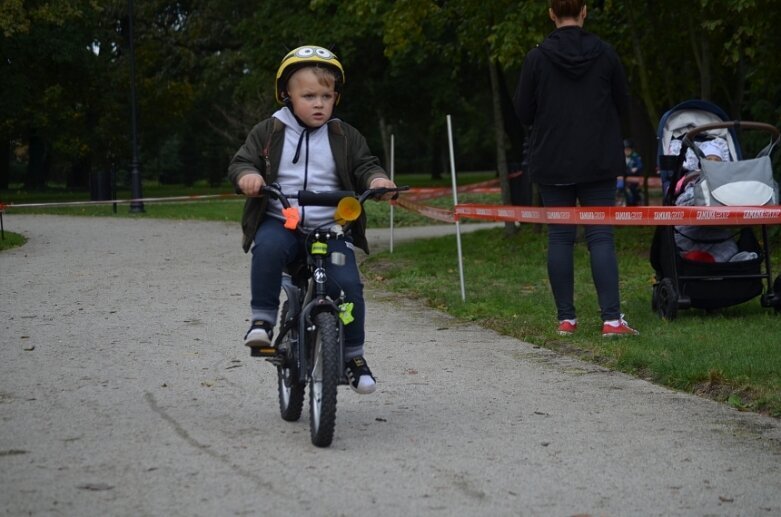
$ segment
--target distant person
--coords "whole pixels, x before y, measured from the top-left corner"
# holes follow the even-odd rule
[[[633,141],[629,139],[624,139],[624,154],[626,167],[623,179],[623,195],[626,206],[638,206],[641,202],[642,197],[639,183],[634,181],[630,181],[626,178],[631,177],[639,178],[643,176],[643,162],[639,153],[635,150]]]
[[[253,128],[229,165],[228,175],[238,191],[247,196],[242,222],[244,251],[252,250],[251,275],[251,325],[244,338],[244,344],[250,348],[267,349],[272,347],[272,329],[276,323],[283,268],[305,255],[304,237],[285,228],[281,204],[259,196],[265,183],[279,183],[285,192],[304,190],[347,190],[361,192],[370,188],[395,187],[370,150],[364,138],[355,128],[333,117],[333,110],[339,99],[345,72],[339,60],[331,51],[319,46],[303,46],[291,51],[283,58],[276,75],[276,99],[283,107]],[[328,276],[336,288],[344,291],[346,301],[353,303],[353,322],[345,326],[344,358],[346,375],[353,390],[365,394],[375,391],[376,381],[364,357],[364,331],[365,309],[362,285],[353,249],[356,245],[368,252],[364,224],[353,225],[352,240],[337,239],[329,243],[329,249],[345,255],[347,264],[329,269]],[[307,230],[332,220],[333,208],[311,206],[301,216],[301,225]]]
[[[628,108],[628,88],[624,70],[614,49],[594,35],[582,30],[587,11],[584,0],[549,0],[549,15],[556,28],[539,46],[527,53],[514,98],[516,113],[523,124],[531,126],[529,164],[529,173],[537,183],[544,207],[603,206],[614,206],[616,178],[624,174],[626,165],[623,156],[620,118]],[[602,335],[606,337],[639,334],[623,318],[620,306],[618,267],[612,226],[587,224],[585,231],[590,257],[592,275],[601,311]],[[548,274],[557,309],[557,332],[562,335],[574,334],[578,326],[574,297],[574,247],[577,226],[552,224],[548,228]]]

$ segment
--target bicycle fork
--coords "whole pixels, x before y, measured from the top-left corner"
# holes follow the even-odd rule
[[[284,366],[286,362],[292,361],[296,363],[299,383],[305,384],[308,380],[310,366],[309,361],[311,350],[313,333],[317,330],[314,324],[314,315],[323,311],[333,313],[338,324],[339,344],[339,351],[338,364],[344,364],[344,326],[340,316],[341,311],[338,305],[326,295],[327,277],[325,270],[325,255],[317,255],[313,252],[315,259],[311,274],[308,280],[306,292],[291,282],[283,282],[282,287],[287,297],[288,309],[285,321],[281,323],[280,335],[276,339],[277,355],[266,360],[276,366]],[[293,327],[297,327],[297,339],[290,343],[290,348],[283,352],[278,346]],[[339,384],[346,384],[346,379],[343,374],[339,380]]]

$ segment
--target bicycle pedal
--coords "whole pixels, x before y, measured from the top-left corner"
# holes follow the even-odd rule
[[[277,350],[272,347],[250,347],[250,353],[251,357],[259,357],[274,358],[277,354]]]

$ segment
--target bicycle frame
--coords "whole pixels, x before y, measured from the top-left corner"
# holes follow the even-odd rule
[[[341,311],[336,301],[330,299],[327,295],[327,286],[326,261],[330,255],[327,245],[328,241],[337,237],[331,230],[322,231],[316,229],[314,239],[307,251],[307,263],[303,272],[299,271],[295,276],[291,276],[292,281],[288,283],[283,282],[282,286],[285,291],[289,305],[287,319],[275,341],[275,346],[279,345],[290,329],[295,325],[298,331],[298,339],[295,345],[297,349],[292,358],[286,358],[297,362],[298,370],[298,382],[306,383],[309,373],[307,338],[313,324],[312,317],[314,313],[325,311],[331,312],[338,316]],[[343,363],[344,346],[343,325],[339,319],[339,361]],[[345,383],[343,377],[339,384]]]
[[[401,191],[407,188],[390,188],[370,189],[359,198],[352,192],[329,192],[323,193],[303,191],[290,195],[283,194],[278,185],[263,187],[263,191],[282,202],[285,227],[304,236],[306,264],[302,266],[297,262],[294,271],[289,273],[290,282],[283,277],[282,287],[286,300],[279,310],[278,334],[274,341],[275,354],[266,359],[277,367],[280,410],[283,420],[296,421],[301,417],[305,387],[309,385],[310,403],[310,432],[313,445],[323,447],[331,445],[335,424],[338,385],[348,383],[344,368],[344,326],[349,314],[344,308],[345,295],[342,291],[336,299],[329,298],[327,262],[338,266],[344,263],[344,256],[329,249],[329,243],[348,234],[350,225],[361,213],[360,206],[355,206],[356,200],[361,205],[369,196]],[[299,228],[299,211],[289,205],[288,197],[297,198],[300,205],[337,206],[333,220],[307,232]]]

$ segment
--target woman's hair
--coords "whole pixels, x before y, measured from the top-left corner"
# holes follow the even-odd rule
[[[561,18],[577,18],[585,4],[585,0],[549,0],[549,5],[556,17]]]

